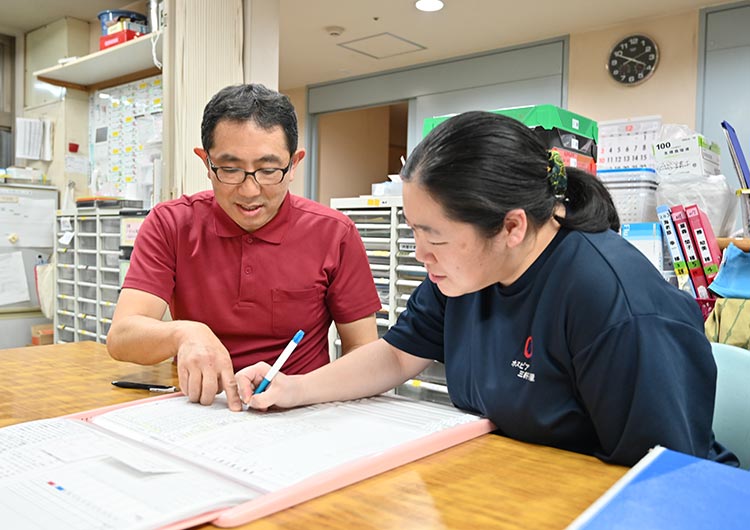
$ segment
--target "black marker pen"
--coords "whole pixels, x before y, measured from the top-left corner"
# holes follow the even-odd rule
[[[146,390],[153,392],[158,392],[169,393],[178,391],[176,387],[172,386],[157,384],[133,382],[129,381],[112,381],[112,385],[122,388]]]

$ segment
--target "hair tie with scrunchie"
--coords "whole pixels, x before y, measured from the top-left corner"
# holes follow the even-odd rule
[[[549,184],[557,200],[564,200],[567,189],[567,177],[564,163],[560,154],[556,151],[552,150],[548,150],[548,158],[547,177],[549,181]]]

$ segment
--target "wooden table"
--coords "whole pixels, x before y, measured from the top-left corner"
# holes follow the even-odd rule
[[[624,467],[605,464],[594,458],[547,447],[532,445],[493,435],[484,436],[241,527],[256,530],[286,528],[407,529],[498,528],[564,528],[628,470]],[[148,392],[113,387],[109,382],[118,379],[177,385],[176,369],[170,362],[146,367],[111,360],[102,344],[80,343],[0,350],[0,426],[72,413],[150,396]]]
[[[722,251],[731,243],[738,247],[742,251],[746,252],[750,251],[750,238],[717,238],[718,245]]]

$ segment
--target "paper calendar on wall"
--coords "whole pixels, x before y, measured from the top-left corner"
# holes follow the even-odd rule
[[[653,157],[652,146],[656,141],[662,124],[661,116],[647,116],[641,117],[598,122],[599,135],[597,169],[654,168],[655,164]]]

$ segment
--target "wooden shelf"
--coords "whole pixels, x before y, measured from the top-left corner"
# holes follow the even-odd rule
[[[92,91],[122,84],[161,73],[160,69],[155,66],[152,59],[152,38],[157,38],[156,55],[160,63],[162,59],[162,49],[163,35],[159,32],[154,32],[98,52],[93,53],[65,64],[48,68],[33,73],[40,80],[54,85],[88,91]]]

